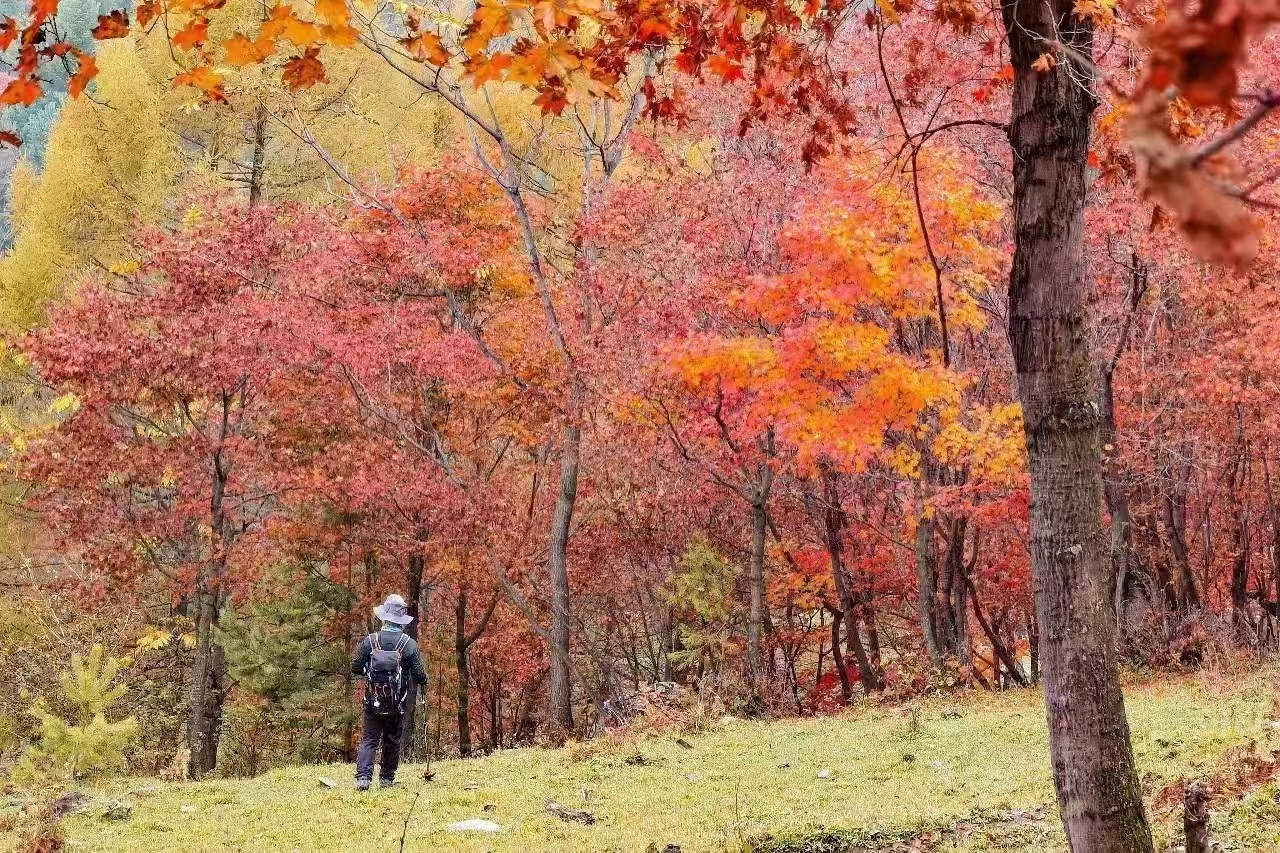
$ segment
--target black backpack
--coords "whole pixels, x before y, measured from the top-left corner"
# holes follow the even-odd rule
[[[371,655],[366,674],[366,703],[376,717],[402,713],[405,696],[402,662],[402,654],[409,637],[401,635],[393,649],[382,649],[380,633],[369,636]]]

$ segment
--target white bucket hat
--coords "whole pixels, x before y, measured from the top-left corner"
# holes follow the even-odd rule
[[[403,597],[397,594],[390,594],[382,604],[374,608],[374,615],[383,622],[400,625],[406,625],[413,621],[413,617],[407,613],[407,604]]]

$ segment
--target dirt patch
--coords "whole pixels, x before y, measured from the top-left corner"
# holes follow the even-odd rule
[[[1047,809],[998,812],[979,810],[952,824],[931,829],[896,832],[825,829],[760,839],[753,843],[752,853],[920,853],[937,849],[945,843],[956,842],[963,844],[978,837],[994,843],[987,846],[1008,847],[1047,838],[1052,826]]]

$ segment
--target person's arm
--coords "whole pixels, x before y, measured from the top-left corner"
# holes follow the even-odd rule
[[[427,675],[418,644],[413,643],[411,650],[407,656],[407,660],[410,670],[415,681],[420,687],[427,683]]]
[[[365,675],[370,662],[372,649],[368,637],[364,637],[361,641],[358,646],[354,657],[351,664],[351,671],[353,675],[360,676]]]

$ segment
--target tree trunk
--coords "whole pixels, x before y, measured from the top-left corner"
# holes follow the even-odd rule
[[[1130,563],[1132,551],[1132,519],[1127,485],[1116,466],[1116,431],[1114,407],[1113,365],[1102,374],[1099,397],[1102,413],[1100,436],[1104,449],[1103,482],[1106,505],[1111,521],[1111,549],[1112,570],[1115,577],[1115,592],[1113,604],[1119,633],[1123,636],[1125,629],[1125,614],[1130,586]]]
[[[935,670],[941,670],[944,663],[943,652],[938,640],[937,631],[935,579],[936,568],[932,550],[932,543],[934,519],[922,513],[918,518],[915,545],[915,551],[918,580],[918,601],[919,617],[925,648]]]
[[[404,597],[407,605],[407,613],[413,619],[405,628],[405,634],[416,643],[420,643],[421,631],[420,615],[422,607],[421,601],[425,568],[425,555],[420,548],[428,537],[428,531],[422,526],[415,531],[414,537],[418,547],[407,556],[406,565]],[[404,717],[402,723],[402,756],[407,762],[416,759],[418,743],[415,738],[416,733],[418,696],[419,692],[417,684],[410,679],[406,696]]]
[[[571,522],[577,496],[581,451],[581,428],[575,421],[565,427],[561,461],[561,479],[551,527],[549,569],[552,587],[552,609],[549,694],[551,735],[553,742],[561,742],[573,732],[570,662],[570,629],[571,625],[570,592],[567,558]]]
[[[1137,777],[1117,668],[1114,584],[1101,513],[1103,494],[1098,405],[1093,392],[1094,371],[1085,312],[1083,217],[1092,113],[1097,103],[1091,89],[1092,66],[1077,62],[1075,55],[1092,58],[1092,25],[1073,14],[1073,0],[1022,3],[1004,0],[1003,15],[1015,73],[1010,136],[1013,151],[1015,252],[1011,271],[1009,325],[1027,442],[1031,489],[1030,538],[1040,650],[1050,736],[1050,756],[1070,853],[1152,853],[1153,845]],[[1031,67],[1050,45],[1064,43],[1058,65],[1045,72]]]
[[[832,611],[831,637],[833,664],[837,671],[841,686],[842,701],[846,704],[852,700],[852,685],[847,670],[841,647],[841,626],[844,615],[840,612]]]
[[[755,484],[753,498],[751,502],[751,563],[748,569],[748,583],[750,598],[750,609],[746,623],[746,678],[751,686],[751,693],[757,698],[760,694],[760,685],[764,678],[764,656],[763,652],[764,624],[764,534],[769,522],[768,509],[769,493],[773,487],[773,469],[765,462],[760,462],[759,479]]]
[[[465,759],[472,752],[469,713],[470,683],[468,660],[469,644],[467,643],[466,620],[468,601],[468,593],[465,586],[460,589],[455,608],[455,661],[457,676],[456,702],[457,706],[457,730],[459,754]]]
[[[188,776],[193,780],[198,780],[211,770],[216,762],[217,743],[215,721],[211,714],[218,691],[215,682],[216,655],[214,637],[217,618],[217,593],[211,587],[210,578],[201,578],[197,595],[196,645],[191,674],[190,703],[188,714],[187,747],[189,751]]]
[[[825,470],[822,475],[823,487],[823,499],[822,508],[825,539],[833,575],[834,585],[839,599],[848,642],[858,667],[860,682],[867,693],[880,690],[883,686],[878,671],[873,664],[861,639],[858,620],[859,602],[843,563],[843,552],[844,546],[842,536],[846,517],[840,501],[837,479],[837,474],[833,471]]]
[[[260,104],[256,108],[253,130],[254,134],[250,170],[248,178],[248,204],[251,209],[255,208],[261,201],[263,189],[265,166],[265,151],[268,116],[265,106]]]
[[[1184,794],[1184,817],[1185,853],[1211,853],[1212,844],[1209,834],[1209,813],[1207,803],[1207,787],[1203,782],[1197,781],[1187,785]]]

